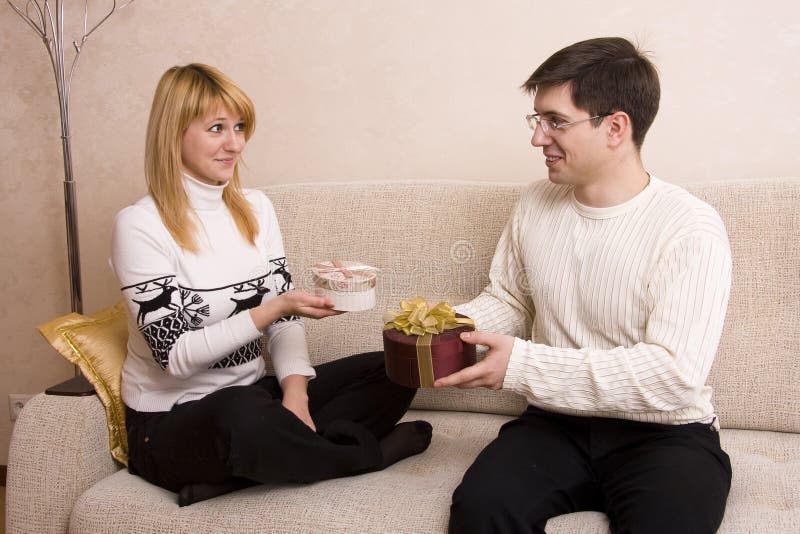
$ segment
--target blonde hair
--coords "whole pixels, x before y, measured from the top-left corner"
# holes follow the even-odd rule
[[[224,107],[243,118],[245,140],[249,140],[255,128],[255,109],[249,97],[219,70],[204,64],[193,63],[188,65],[172,67],[163,74],[155,91],[147,129],[145,152],[145,174],[150,194],[154,200],[161,218],[167,229],[180,247],[191,252],[199,252],[196,238],[198,222],[182,182],[181,144],[184,133],[191,122],[213,112],[220,107]],[[237,162],[231,180],[223,193],[223,200],[230,211],[241,234],[251,245],[255,246],[255,237],[259,230],[257,221],[250,205],[243,195],[239,179]]]

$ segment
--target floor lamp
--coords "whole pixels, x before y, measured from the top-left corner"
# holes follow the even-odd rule
[[[48,0],[27,0],[23,9],[10,0],[6,0],[16,13],[30,26],[43,42],[50,58],[55,77],[60,114],[61,133],[64,169],[64,192],[67,246],[70,282],[71,310],[77,313],[83,313],[83,306],[81,280],[75,185],[72,166],[69,107],[71,83],[77,60],[85,43],[92,33],[117,11],[130,4],[133,0],[117,5],[117,1],[113,0],[109,11],[93,26],[89,26],[89,1],[85,0],[84,7],[82,36],[76,40],[72,40],[71,46],[67,45],[74,53],[67,72],[65,61],[64,26],[64,0],[56,0],[53,7]]]

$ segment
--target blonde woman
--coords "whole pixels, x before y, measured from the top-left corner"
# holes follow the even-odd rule
[[[336,314],[329,300],[294,290],[286,266],[281,235],[272,205],[263,194],[241,189],[237,170],[242,151],[255,129],[255,112],[251,101],[226,75],[204,64],[169,68],[156,88],[147,131],[144,169],[150,194],[119,213],[114,224],[111,262],[129,311],[128,355],[122,371],[122,397],[125,401],[131,472],[178,494],[179,505],[186,505],[255,483],[310,482],[380,469],[428,448],[431,426],[423,421],[398,424],[416,392],[387,381],[381,353],[360,354],[313,368],[309,360],[301,316],[318,319]],[[277,376],[266,376],[259,338],[265,334]]]

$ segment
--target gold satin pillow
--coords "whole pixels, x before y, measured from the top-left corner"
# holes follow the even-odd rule
[[[109,446],[112,457],[126,466],[129,458],[125,422],[125,410],[120,391],[122,366],[127,354],[127,343],[128,335],[126,314],[123,301],[113,306],[91,315],[69,314],[38,327],[39,331],[45,338],[61,355],[80,369],[84,376],[94,387],[97,394],[105,409],[109,436]]]

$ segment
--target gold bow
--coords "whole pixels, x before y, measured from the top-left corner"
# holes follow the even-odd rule
[[[397,329],[408,335],[422,336],[426,334],[440,334],[445,330],[467,325],[474,327],[474,323],[472,319],[465,317],[457,317],[452,307],[444,302],[440,302],[430,309],[426,300],[419,295],[412,299],[400,302],[401,312],[385,312],[384,317],[385,329]]]
[[[431,346],[433,335],[440,334],[447,329],[452,329],[461,326],[475,326],[472,319],[465,317],[457,317],[453,308],[444,302],[440,302],[430,309],[426,300],[419,295],[411,300],[401,301],[400,305],[401,311],[397,312],[387,312],[384,316],[384,330],[391,329],[397,329],[408,335],[414,335],[418,336],[416,344],[417,362],[420,383],[420,387],[433,387],[435,378],[433,368]]]

